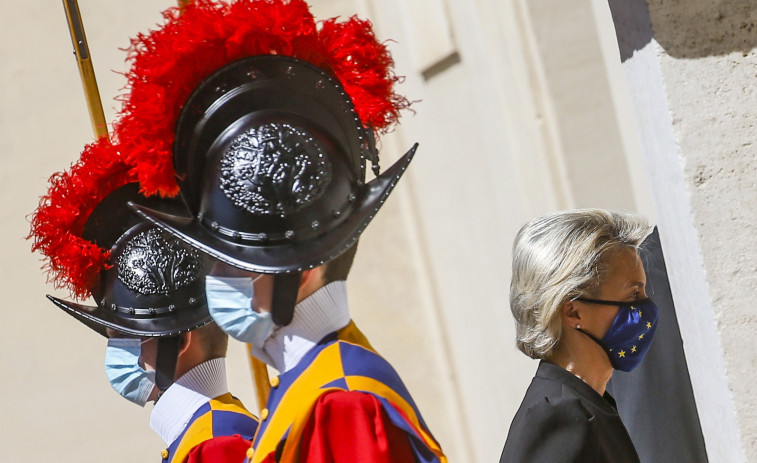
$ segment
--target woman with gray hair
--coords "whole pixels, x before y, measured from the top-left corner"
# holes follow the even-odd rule
[[[552,213],[533,219],[518,232],[514,243],[510,303],[515,322],[518,348],[527,355],[542,361],[511,426],[499,463],[568,462],[639,463],[639,458],[617,411],[614,400],[605,390],[614,369],[630,371],[642,360],[652,340],[657,325],[657,307],[645,294],[646,276],[638,252],[638,247],[651,230],[644,218],[635,215],[597,209],[586,209]]]

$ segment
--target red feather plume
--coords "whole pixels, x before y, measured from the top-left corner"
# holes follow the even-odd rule
[[[56,288],[67,288],[75,298],[83,299],[89,296],[89,289],[97,283],[100,271],[106,268],[109,252],[82,238],[81,233],[90,214],[100,201],[118,187],[130,182],[129,166],[122,162],[115,147],[103,136],[98,141],[86,146],[79,161],[67,171],[54,174],[50,179],[50,186],[47,194],[40,199],[39,206],[31,216],[31,230],[29,238],[33,239],[32,250],[41,252],[47,259],[45,266],[48,272],[48,280],[53,282]]]
[[[387,48],[375,38],[370,22],[353,17],[343,23],[334,18],[317,24],[304,0],[238,0],[232,1],[196,0],[187,6],[170,8],[163,13],[164,23],[160,28],[132,39],[127,60],[131,62],[119,117],[113,124],[112,143],[103,138],[85,147],[78,162],[67,171],[51,176],[49,192],[43,197],[31,220],[32,251],[38,250],[46,256],[49,278],[57,288],[66,288],[77,298],[85,298],[107,265],[109,252],[81,238],[83,227],[97,204],[118,187],[137,180],[144,195],[174,196],[179,192],[172,161],[172,149],[175,125],[184,103],[196,87],[216,70],[239,59],[260,54],[279,54],[305,60],[330,72],[340,81],[352,99],[361,121],[377,133],[385,133],[398,119],[400,111],[410,106],[409,101],[393,91],[399,79],[393,72],[393,62]]]
[[[324,53],[327,58],[326,64],[338,78],[353,101],[357,113],[364,125],[374,129],[378,133],[386,133],[392,125],[398,121],[400,111],[409,107],[410,103],[406,98],[393,92],[394,85],[401,79],[393,74],[394,63],[388,50],[385,45],[377,41],[370,22],[353,16],[347,22],[338,22],[333,18],[322,22],[319,34],[319,39],[325,49]]]
[[[305,60],[332,72],[342,83],[350,96],[363,123],[382,134],[398,119],[400,110],[409,107],[409,101],[393,92],[393,86],[399,80],[393,73],[393,62],[384,44],[378,42],[373,34],[370,22],[352,18],[345,22],[329,19],[318,27],[304,0],[239,0],[228,3],[208,0],[197,0],[183,8],[171,8],[163,13],[165,24],[159,29],[132,39],[129,57],[131,68],[127,75],[129,94],[124,97],[119,121],[113,126],[126,161],[133,165],[143,193],[149,195],[173,196],[179,193],[172,162],[172,149],[176,121],[184,103],[196,87],[216,70],[241,58],[263,54],[280,54]]]

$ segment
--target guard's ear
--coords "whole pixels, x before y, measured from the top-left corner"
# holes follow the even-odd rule
[[[192,331],[190,331],[180,335],[178,356],[184,354],[189,348],[190,344],[194,338],[194,335]]]
[[[310,269],[302,271],[299,287],[297,303],[299,302],[307,297],[319,289],[324,285],[324,279],[325,267],[324,265]]]
[[[311,286],[316,283],[321,285],[324,272],[324,266],[320,266],[314,268],[303,271],[300,282],[300,288],[301,292],[304,288]]]

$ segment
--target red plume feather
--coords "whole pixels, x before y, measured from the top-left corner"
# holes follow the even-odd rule
[[[318,38],[324,46],[327,63],[352,99],[359,117],[365,125],[372,128],[378,133],[386,133],[399,118],[400,110],[408,108],[411,103],[404,97],[393,92],[394,85],[401,79],[393,74],[394,63],[388,50],[384,44],[378,42],[373,32],[371,22],[354,17],[345,22],[338,22],[333,18],[322,22]]]
[[[173,196],[179,193],[172,162],[172,147],[176,122],[184,102],[201,82],[218,69],[241,58],[262,54],[280,54],[305,60],[332,72],[342,83],[355,104],[356,110],[363,123],[382,134],[398,119],[399,111],[409,106],[409,101],[393,92],[393,86],[399,80],[392,72],[393,63],[385,46],[376,40],[369,22],[353,18],[345,22],[338,22],[334,19],[323,22],[319,30],[304,0],[239,0],[229,3],[207,0],[198,0],[183,8],[172,8],[163,13],[165,23],[160,29],[138,36],[132,42],[129,58],[132,65],[127,75],[129,94],[124,97],[120,120],[113,125],[126,161],[133,165],[143,193],[149,195]]]
[[[129,166],[123,163],[118,156],[115,147],[103,136],[98,141],[86,146],[79,160],[68,171],[54,174],[50,179],[50,187],[46,195],[41,198],[39,205],[32,215],[30,236],[33,240],[32,250],[41,252],[47,259],[45,266],[48,272],[48,280],[53,282],[56,288],[67,288],[75,298],[82,299],[89,295],[89,290],[98,280],[100,271],[106,268],[109,255],[107,251],[81,237],[84,226],[92,211],[102,199],[114,190],[130,181]]]
[[[164,23],[159,29],[138,36],[131,41],[128,58],[132,67],[126,75],[128,93],[121,97],[123,105],[117,121],[113,125],[112,143],[103,138],[85,147],[80,159],[69,171],[53,175],[50,180],[50,188],[32,217],[33,250],[40,250],[48,259],[46,267],[55,286],[68,288],[77,298],[87,297],[90,286],[96,283],[100,271],[107,267],[108,252],[81,238],[82,229],[95,206],[115,189],[130,182],[139,181],[142,194],[149,195],[174,196],[179,192],[172,161],[172,149],[175,125],[184,103],[198,85],[218,69],[239,59],[260,54],[279,54],[305,60],[330,72],[340,81],[352,99],[357,113],[363,123],[378,133],[385,133],[398,119],[400,110],[410,107],[408,100],[393,91],[398,79],[393,72],[393,62],[386,46],[375,39],[370,22],[353,17],[341,23],[334,17],[317,25],[304,0],[236,0],[231,2],[196,0],[187,6],[170,8],[163,13]]]

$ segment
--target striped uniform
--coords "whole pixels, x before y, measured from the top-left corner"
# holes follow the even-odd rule
[[[162,452],[162,463],[174,463],[212,461],[230,461],[236,453],[236,461],[241,463],[258,426],[258,420],[249,412],[245,408],[241,402],[230,394],[226,393],[209,401],[197,410],[184,430],[167,449]]]
[[[248,461],[254,463],[271,462],[297,462],[309,457],[303,456],[302,441],[312,441],[305,435],[312,431],[313,424],[312,415],[319,413],[316,409],[321,400],[332,392],[361,392],[372,396],[380,402],[381,416],[388,421],[386,428],[400,438],[388,439],[387,446],[392,447],[397,443],[408,448],[408,461],[435,463],[445,463],[446,459],[440,447],[429,431],[411,397],[393,367],[374,351],[354,325],[350,323],[346,328],[327,337],[303,357],[297,366],[271,381],[273,386],[267,404],[267,411],[261,413],[261,424],[248,457]],[[354,438],[354,431],[346,428],[339,439],[335,439],[327,445],[338,446],[340,442]],[[340,416],[329,420],[329,428],[338,427]],[[368,422],[368,428],[374,425]],[[333,456],[324,459],[331,460]]]

